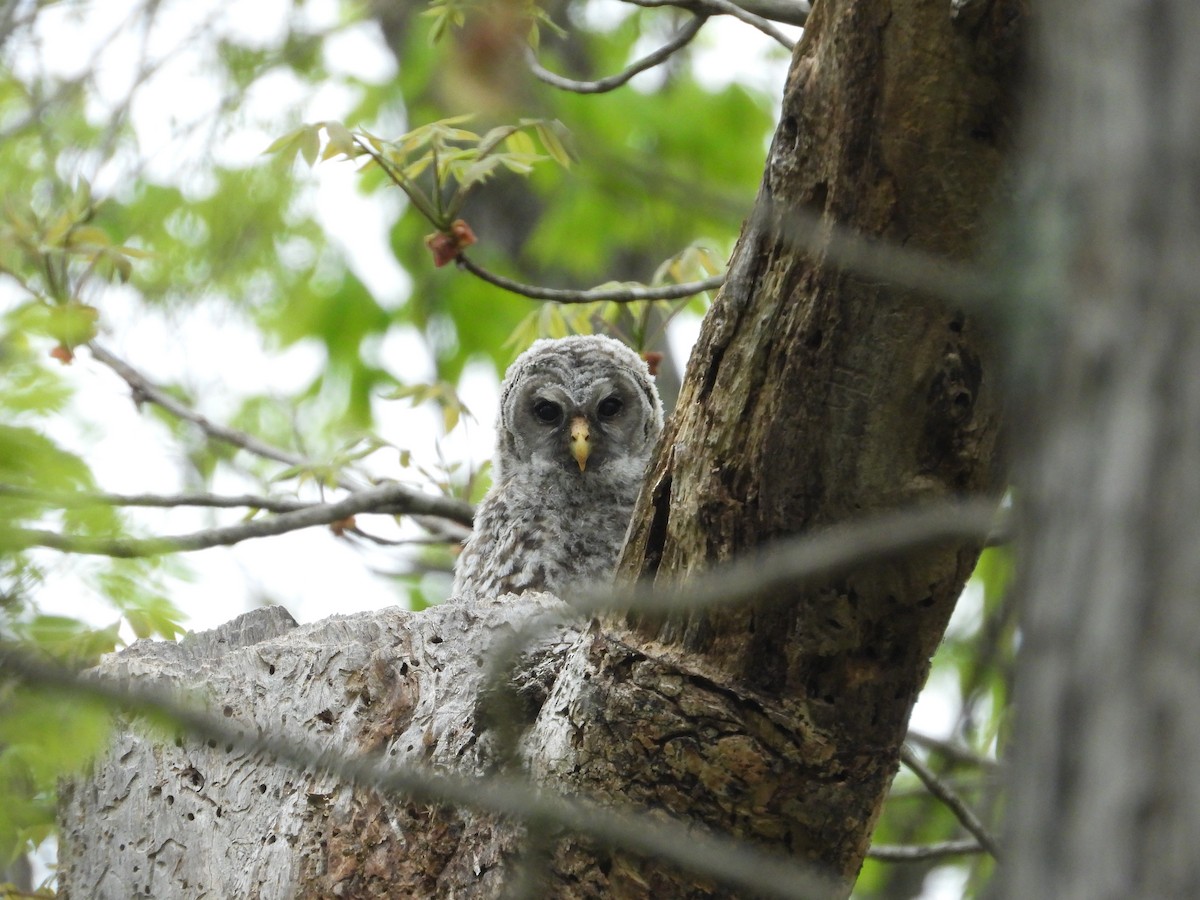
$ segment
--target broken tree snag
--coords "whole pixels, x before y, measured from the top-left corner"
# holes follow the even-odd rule
[[[840,266],[832,244],[808,247],[808,216],[899,246],[957,262],[974,258],[986,212],[995,197],[1010,136],[1024,3],[1013,0],[952,6],[944,0],[821,0],[796,51],[759,199],[732,259],[729,277],[706,322],[648,484],[669,487],[669,502],[653,490],[643,492],[622,566],[626,576],[670,582],[780,538],[926,499],[999,492],[1004,478],[997,451],[1000,411],[996,362],[974,311]],[[617,755],[637,798],[810,861],[852,883],[892,776],[911,708],[979,546],[938,547],[873,564],[824,585],[779,592],[739,607],[611,624],[590,648],[590,702],[654,720],[668,708],[679,712],[679,728],[665,745],[638,748],[579,726],[578,786],[605,794],[604,761]]]

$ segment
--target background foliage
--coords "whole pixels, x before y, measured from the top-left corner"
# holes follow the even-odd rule
[[[475,500],[486,486],[489,415],[473,417],[512,357],[536,337],[603,328],[667,357],[660,380],[669,400],[703,298],[644,306],[542,304],[498,290],[449,265],[438,268],[425,239],[438,226],[357,149],[448,121],[468,149],[493,128],[535,119],[548,124],[497,144],[498,161],[458,211],[477,238],[471,259],[526,283],[583,288],[602,283],[684,281],[708,275],[726,259],[759,183],[787,54],[765,39],[749,40],[736,22],[707,27],[693,46],[618,91],[590,96],[562,92],[533,78],[511,38],[537,27],[542,64],[580,79],[610,74],[664,40],[688,15],[597,0],[541,6],[395,3],[187,4],[170,2],[0,4],[0,630],[3,639],[82,664],[136,637],[178,638],[199,611],[177,601],[190,579],[204,595],[205,559],[80,557],[29,545],[31,529],[77,539],[118,539],[237,521],[237,512],[185,513],[183,519],[79,498],[104,491],[243,493],[305,499],[334,496],[347,479],[396,478],[425,490]],[[994,800],[992,759],[1004,723],[1013,627],[1003,594],[1010,562],[1003,551],[989,551],[934,669],[931,722],[983,762],[931,755],[932,764],[986,808]],[[95,707],[0,684],[0,866],[51,834],[54,780],[104,739],[106,717]],[[420,606],[444,598],[455,533],[379,518],[326,532],[323,543],[362,547],[361,569],[385,569],[378,583],[390,602]],[[185,405],[309,461],[295,466],[247,453],[146,402],[136,412],[152,429],[125,435],[114,410],[129,404],[130,390],[86,348],[90,341],[119,347],[125,359]],[[877,833],[883,843],[935,842],[958,834],[956,820],[904,773]],[[942,884],[979,886],[988,867],[940,863],[867,865],[858,890],[863,897],[915,896],[936,864]],[[114,485],[97,467],[97,450],[125,440],[130,461],[155,456],[159,466]],[[711,77],[732,46],[756,62],[740,74]],[[429,195],[440,158],[411,173]],[[356,608],[339,596],[328,611]],[[459,156],[459,177],[476,160]]]

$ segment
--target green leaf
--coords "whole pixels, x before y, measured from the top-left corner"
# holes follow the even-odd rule
[[[342,123],[334,121],[325,121],[323,123],[328,140],[322,159],[328,159],[336,155],[343,155],[349,158],[354,158],[358,153],[358,147],[354,136]]]
[[[299,140],[299,149],[301,154],[310,166],[314,165],[317,160],[320,147],[320,139],[317,127],[310,126],[303,130]]]
[[[563,124],[555,120],[551,122],[540,122],[535,126],[538,137],[549,156],[565,169],[569,169],[575,158],[574,153],[568,149],[566,141],[568,134]]]
[[[532,139],[524,131],[513,131],[513,132],[506,137],[505,142],[510,151],[515,155],[527,157],[536,157],[538,156],[536,147]]]

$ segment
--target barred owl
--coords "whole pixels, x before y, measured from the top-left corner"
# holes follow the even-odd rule
[[[574,590],[610,580],[647,462],[663,427],[662,404],[645,361],[619,341],[603,336],[576,336],[536,342],[509,367],[501,392],[492,486],[476,513],[474,531],[457,561],[453,593],[490,596],[544,589],[565,598]]]

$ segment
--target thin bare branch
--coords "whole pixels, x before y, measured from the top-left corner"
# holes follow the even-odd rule
[[[708,15],[728,15],[748,24],[769,36],[790,52],[794,49],[796,43],[781,31],[770,21],[728,0],[663,0],[623,0],[634,5],[650,8],[673,6]]]
[[[622,86],[638,74],[660,64],[689,43],[700,31],[708,16],[696,14],[679,32],[660,48],[632,64],[621,72],[595,81],[578,81],[561,76],[546,69],[540,65],[532,48],[526,47],[527,60],[531,71],[538,79],[559,89],[575,93],[588,94],[604,93]]]
[[[179,419],[190,422],[198,427],[209,437],[246,450],[258,456],[292,466],[306,466],[312,464],[299,455],[270,445],[247,433],[213,422],[185,405],[154,384],[146,376],[93,341],[87,345],[95,359],[116,372],[132,389],[135,402],[152,402]]]
[[[762,226],[772,228],[783,239],[814,257],[856,276],[942,298],[948,303],[977,311],[993,311],[998,289],[978,266],[944,258],[914,248],[867,236],[827,218],[822,211],[811,208],[789,208],[760,197],[750,217]]]
[[[0,496],[14,497],[33,500],[61,509],[97,506],[163,508],[195,507],[212,508],[248,508],[280,513],[309,508],[320,504],[290,498],[278,498],[255,495],[241,495],[223,496],[206,493],[195,493],[172,495],[138,494],[131,495],[100,492],[60,492],[42,491],[15,485],[0,483]]]
[[[918,732],[910,729],[907,735],[907,740],[916,745],[932,751],[947,760],[972,766],[992,772],[1000,770],[1000,764],[997,760],[982,756],[958,744]]]
[[[782,588],[794,589],[799,582],[832,576],[893,555],[943,543],[970,541],[982,544],[992,529],[997,501],[982,498],[957,502],[944,502],[877,514],[863,520],[777,542],[756,555],[748,555],[668,590],[663,585],[640,584],[605,592],[592,592],[571,603],[572,607],[590,615],[617,609],[635,609],[642,612],[665,613],[740,602]]]
[[[569,304],[604,302],[628,302],[681,299],[707,291],[717,290],[723,283],[724,275],[715,276],[701,281],[655,287],[638,286],[584,290],[555,289],[521,283],[488,271],[472,261],[464,254],[460,254],[456,260],[459,266],[482,280],[508,291],[533,299]]]
[[[189,708],[162,692],[95,676],[81,677],[60,666],[46,663],[9,644],[0,653],[0,671],[30,684],[97,700],[134,714],[166,718],[195,737],[229,745],[247,754],[262,754],[302,771],[328,773],[350,784],[373,788],[387,795],[405,796],[419,802],[447,803],[531,822],[546,823],[612,847],[668,862],[764,897],[799,898],[828,895],[834,886],[810,868],[698,830],[696,826],[552,794],[517,776],[493,776],[483,779],[398,766],[385,755],[373,752],[351,757],[342,750],[327,749],[248,726],[243,731],[234,721]]]
[[[961,797],[922,762],[913,750],[907,745],[902,745],[900,752],[901,761],[919,778],[933,796],[943,803],[975,838],[982,849],[998,860],[1000,855],[997,843],[988,830]]]
[[[299,468],[314,468],[315,464],[301,456],[270,445],[251,435],[211,421],[177,400],[130,365],[92,341],[87,345],[95,358],[118,374],[130,387],[136,402],[152,402],[178,418],[196,425],[209,437],[241,448],[256,455]],[[436,497],[392,483],[383,488],[396,498],[390,508],[363,510],[397,515],[406,514],[431,518],[444,518],[469,527],[473,519],[473,510],[465,502],[446,497]],[[367,496],[361,481],[339,474],[336,479],[337,485],[354,493],[340,503],[349,502],[354,495]],[[157,553],[201,548],[188,546],[172,548]],[[67,552],[94,552],[58,546]],[[325,524],[346,516],[336,516],[332,520],[317,521],[312,524]],[[60,536],[51,535],[60,544],[64,539]],[[282,531],[295,530],[285,526]],[[245,537],[256,537],[262,535],[252,534]]]
[[[127,558],[154,556],[177,552],[187,552],[239,543],[246,540],[276,535],[310,527],[338,522],[360,513],[435,515],[465,523],[471,522],[472,512],[470,505],[447,497],[420,494],[397,484],[388,484],[352,493],[339,501],[311,506],[233,526],[218,527],[189,534],[142,539],[73,536],[35,529],[10,529],[5,538],[15,548],[45,547],[69,553]]]
[[[884,844],[874,845],[868,849],[867,856],[873,859],[890,862],[912,862],[942,859],[948,857],[982,853],[987,851],[976,840],[963,840],[921,845],[888,845]]]
[[[805,26],[812,7],[810,0],[739,0],[737,5],[748,12],[769,20],[785,24],[801,27]]]

